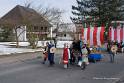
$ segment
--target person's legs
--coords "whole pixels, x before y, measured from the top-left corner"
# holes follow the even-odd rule
[[[52,64],[52,60],[51,57],[52,57],[51,53],[48,54],[49,66],[53,65]]]
[[[42,64],[46,64],[45,63],[47,59],[45,56],[44,59],[42,63]]]
[[[124,51],[124,47],[122,47],[122,54]]]
[[[51,65],[55,64],[54,59],[54,53],[51,53]]]
[[[48,54],[46,53],[45,52],[43,62],[42,62],[44,65],[48,57]]]
[[[112,62],[112,54],[109,54],[110,58],[110,62]]]
[[[86,63],[84,61],[81,66],[82,71],[83,70],[86,69]]]
[[[114,55],[116,54],[112,53],[111,52],[110,57],[112,64],[114,61]]]
[[[72,58],[72,64],[74,64],[76,59],[76,57],[74,55]]]
[[[113,61],[111,62],[115,62],[114,61],[115,54],[113,52],[112,56],[113,54],[112,58],[113,56]]]
[[[67,69],[68,68],[68,64],[64,64],[64,68]]]
[[[113,55],[111,51],[109,51],[110,62],[114,61],[113,60]]]

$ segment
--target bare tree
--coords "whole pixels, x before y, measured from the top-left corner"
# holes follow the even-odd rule
[[[13,29],[15,33],[15,37],[16,45],[17,49],[19,46],[19,37],[25,32],[23,31],[27,31],[22,27],[18,26],[19,27],[14,27]],[[23,30],[19,33],[18,34],[18,29],[22,29]]]
[[[63,13],[64,13],[64,11],[57,8],[50,8],[48,7],[43,9],[42,6],[40,6],[35,10],[40,14],[49,22],[53,24],[57,24],[61,22],[61,18]]]
[[[29,42],[31,47],[34,49],[36,48],[38,43],[39,37],[39,35],[34,33],[33,30],[34,32],[34,27],[32,26],[27,26],[29,27],[28,30],[28,42]]]
[[[46,6],[48,7],[43,7],[43,4],[41,4],[35,7],[34,5],[33,7],[33,2],[28,1],[25,3],[24,4],[25,7],[34,9],[35,11],[41,15],[41,17],[45,18],[48,22],[54,25],[56,25],[56,29],[58,24],[59,25],[61,22],[62,24],[62,19],[61,21],[62,16],[65,11],[58,8],[51,7],[53,8]],[[29,36],[30,36],[28,40],[31,46],[32,44],[33,48],[35,48],[37,43],[35,42],[37,42],[36,39],[38,39],[38,36],[35,35],[29,31]]]
[[[49,22],[52,24],[56,24],[56,25],[62,22],[61,18],[62,16],[65,11],[58,8],[51,7],[47,6],[49,7],[43,7],[43,4],[41,4],[35,7],[34,5],[33,7],[33,2],[30,2],[28,1],[24,3],[24,6],[30,8],[32,8],[33,9],[43,17]]]

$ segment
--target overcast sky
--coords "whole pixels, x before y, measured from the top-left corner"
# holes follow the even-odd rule
[[[4,15],[13,8],[17,5],[25,5],[23,4],[27,1],[30,1],[34,3],[35,6],[39,5],[37,4],[42,4],[44,8],[45,7],[49,7],[47,6],[51,7],[54,7],[59,8],[65,11],[64,16],[63,14],[63,18],[62,16],[64,22],[71,22],[70,17],[71,15],[72,17],[71,10],[71,6],[75,4],[76,4],[76,0],[0,0],[0,17],[2,17]]]

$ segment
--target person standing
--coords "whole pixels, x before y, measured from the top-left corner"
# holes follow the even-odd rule
[[[68,68],[69,57],[68,54],[68,49],[66,43],[64,44],[63,55],[63,60],[64,68]]]
[[[73,44],[70,44],[70,49],[69,47],[70,52],[70,56],[69,63],[72,64],[73,52],[72,54]]]
[[[115,43],[111,46],[110,57],[110,62],[113,63],[114,62],[114,58],[117,53],[117,51],[118,49],[116,44]]]
[[[45,63],[48,57],[48,50],[49,42],[46,42],[46,44],[45,49],[43,53],[44,55],[42,64],[46,64]]]
[[[50,41],[50,43],[48,47],[48,55],[49,65],[52,66],[55,64],[54,60],[54,56],[55,50],[56,50],[54,45],[52,41]]]
[[[85,44],[82,48],[82,61],[81,68],[83,71],[86,67],[88,62],[88,51],[86,47],[86,46]]]
[[[122,40],[121,42],[121,51],[123,54],[124,50],[124,42]]]
[[[68,54],[68,59],[70,63],[71,58],[71,54],[69,44],[67,42]]]

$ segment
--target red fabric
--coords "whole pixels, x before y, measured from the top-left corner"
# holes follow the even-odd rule
[[[100,38],[101,44],[105,43],[104,42],[104,30],[105,32],[104,26],[101,27]]]
[[[108,39],[111,40],[111,29],[112,27],[109,28],[109,32],[108,35],[109,33]]]
[[[117,29],[114,29],[114,39],[116,42],[117,38]]]
[[[123,36],[124,31],[123,33],[123,28],[121,28],[120,33],[120,39],[122,42],[123,39],[124,34]]]
[[[87,39],[89,43],[90,41],[90,27],[88,27],[87,32]]]
[[[63,62],[64,64],[68,64],[68,48],[64,48],[63,53]]]
[[[95,25],[93,35],[93,44],[96,45],[97,45],[97,27]]]
[[[84,29],[83,26],[81,32],[82,32],[81,35],[82,33],[82,38],[84,38]]]

